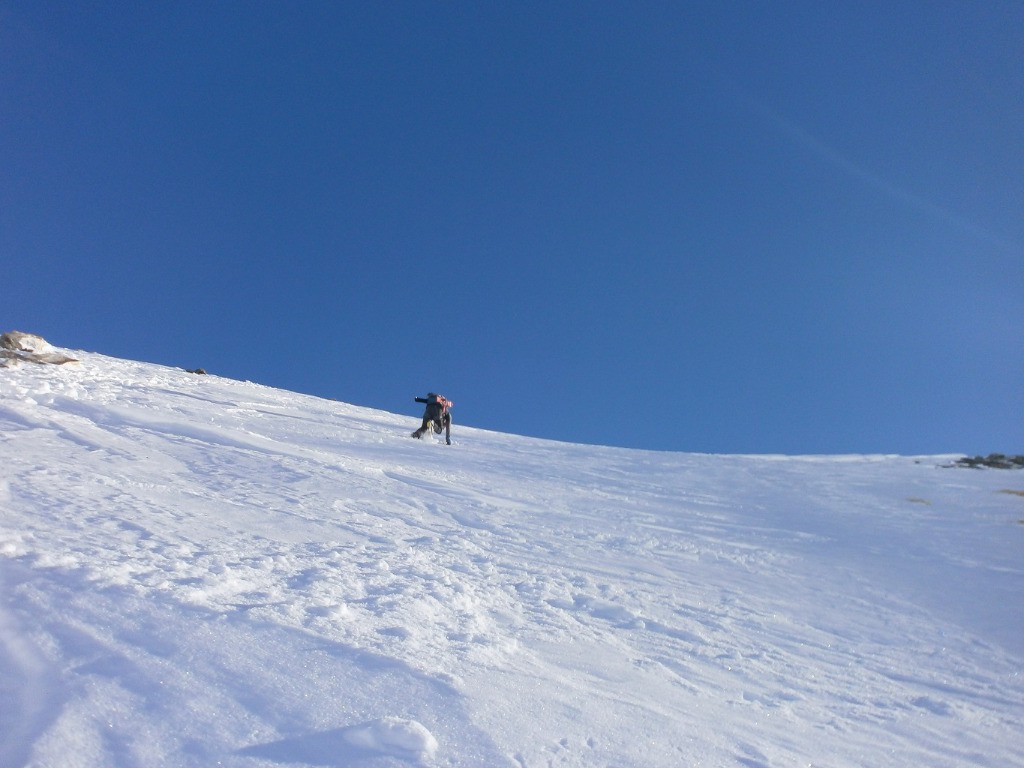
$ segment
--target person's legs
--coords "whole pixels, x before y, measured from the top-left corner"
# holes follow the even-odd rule
[[[432,420],[429,414],[425,414],[420,428],[411,435],[416,438],[420,438],[431,428]]]

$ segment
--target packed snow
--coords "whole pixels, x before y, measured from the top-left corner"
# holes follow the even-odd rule
[[[82,352],[56,351],[79,361],[57,366],[9,360],[0,382],[0,766],[78,766],[672,766],[1024,766],[1024,472],[949,468],[954,457],[807,457],[690,455],[567,444],[472,429],[455,421],[451,448],[433,436],[412,440],[422,412],[412,397],[389,413],[242,382]]]

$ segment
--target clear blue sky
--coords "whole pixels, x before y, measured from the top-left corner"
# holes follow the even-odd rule
[[[455,400],[455,438],[460,424],[579,442],[702,452],[1024,452],[1024,2],[906,2],[52,2],[0,2],[0,329],[39,333],[56,345],[185,367],[408,414],[412,429],[421,411],[412,398],[435,389]]]

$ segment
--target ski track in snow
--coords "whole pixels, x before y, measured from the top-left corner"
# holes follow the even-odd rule
[[[269,765],[605,766],[1024,765],[1024,613],[1024,504],[1001,490],[1024,488],[1024,474],[941,469],[942,458],[699,456],[570,445],[456,427],[454,447],[407,438],[418,420],[239,382],[75,351],[77,366],[16,366],[0,370],[0,673],[0,764],[6,766]]]

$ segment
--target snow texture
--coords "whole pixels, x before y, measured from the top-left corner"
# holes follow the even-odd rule
[[[993,766],[1024,765],[1024,473],[943,468],[951,457],[810,457],[686,455],[567,444],[457,427],[454,446],[408,438],[420,414],[398,415],[173,369],[76,351],[77,366],[16,365],[0,371],[0,766],[27,766],[629,766]]]

